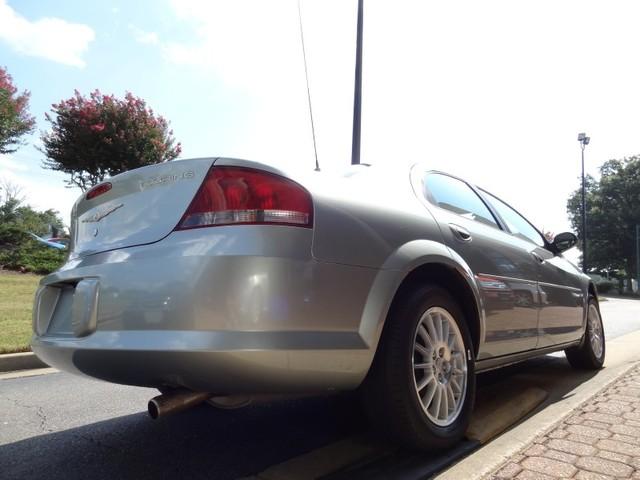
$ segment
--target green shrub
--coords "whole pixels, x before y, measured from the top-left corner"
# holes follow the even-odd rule
[[[67,252],[48,247],[33,239],[32,234],[43,236],[50,234],[55,234],[64,230],[63,222],[56,211],[50,209],[45,211],[38,211],[25,204],[19,196],[19,189],[8,182],[0,181],[0,269],[47,274],[59,268],[65,260]]]
[[[598,293],[607,293],[614,289],[617,285],[613,282],[605,279],[599,282],[595,283]]]
[[[24,240],[21,244],[11,249],[6,249],[0,250],[0,266],[5,269],[42,274],[48,274],[57,269],[65,262],[67,252],[45,246],[30,238]]]

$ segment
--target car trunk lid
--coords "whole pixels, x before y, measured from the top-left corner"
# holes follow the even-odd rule
[[[192,200],[215,159],[214,158],[180,161],[172,161],[140,168],[117,175],[107,180],[111,185],[110,189],[88,200],[85,193],[77,200],[73,208],[71,222],[72,237],[71,256],[76,257],[137,245],[152,243],[162,239],[174,229]]]

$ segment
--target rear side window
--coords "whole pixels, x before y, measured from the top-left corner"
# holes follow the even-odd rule
[[[498,214],[504,221],[512,234],[523,239],[531,241],[539,246],[544,246],[545,243],[541,235],[528,221],[509,206],[489,193],[483,191],[488,198],[488,200],[498,213]]]
[[[427,174],[425,181],[425,196],[428,200],[441,208],[451,211],[466,218],[473,220],[498,228],[498,224],[490,211],[477,194],[465,183],[455,178],[446,175],[438,174]]]

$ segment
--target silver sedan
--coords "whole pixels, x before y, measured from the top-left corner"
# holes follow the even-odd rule
[[[561,255],[578,241],[572,233],[558,234],[552,243],[515,210],[495,196],[460,179],[417,165],[409,169],[385,170],[361,164],[338,176],[319,172],[297,175],[254,162],[224,158],[210,158],[163,163],[120,174],[86,192],[73,206],[70,256],[64,267],[43,279],[35,298],[32,348],[41,359],[57,368],[116,383],[156,387],[163,393],[151,401],[148,408],[154,418],[205,401],[224,407],[237,407],[266,396],[360,389],[366,410],[378,426],[403,444],[419,449],[449,447],[464,434],[474,402],[476,373],[563,349],[574,367],[596,369],[604,364],[605,344],[596,291],[592,281]]]

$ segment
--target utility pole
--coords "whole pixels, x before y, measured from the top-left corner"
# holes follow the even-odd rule
[[[360,164],[361,123],[361,101],[362,79],[362,57],[363,23],[363,0],[358,0],[357,26],[356,47],[355,74],[354,97],[353,122],[352,139],[352,165]]]
[[[582,246],[583,255],[582,262],[583,272],[587,274],[587,242],[586,219],[586,185],[584,161],[584,152],[586,145],[590,143],[590,138],[585,133],[581,133],[577,136],[581,146],[582,170],[582,227],[583,239]]]

